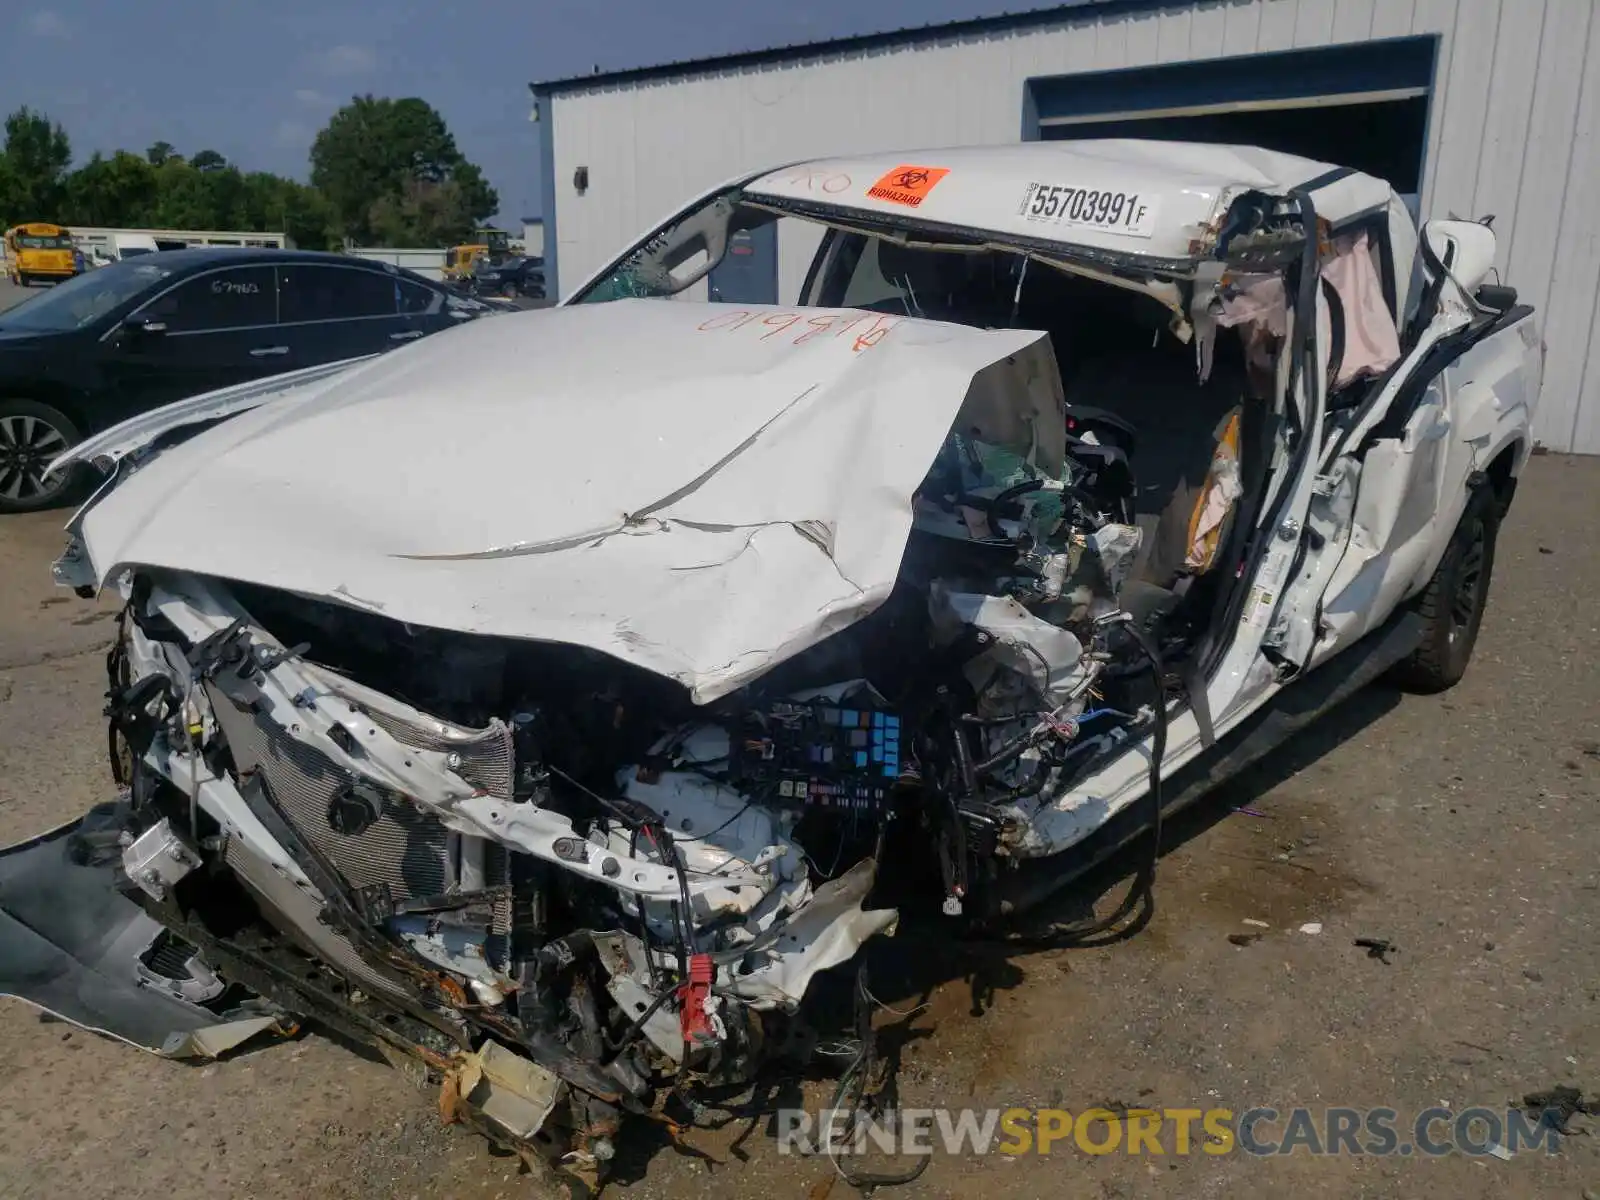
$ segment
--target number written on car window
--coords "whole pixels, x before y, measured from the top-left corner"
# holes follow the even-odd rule
[[[170,333],[198,333],[269,326],[277,321],[277,297],[272,266],[249,266],[210,271],[179,284],[144,306],[141,312],[150,318],[165,323]]]

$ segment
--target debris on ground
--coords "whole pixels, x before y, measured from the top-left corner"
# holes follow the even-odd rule
[[[1260,940],[1263,935],[1259,933],[1235,933],[1228,935],[1229,944],[1240,947],[1247,947]]]
[[[1303,934],[1312,935],[1320,935],[1324,929],[1320,922],[1308,922],[1303,924],[1299,928],[1299,932]]]
[[[1087,1111],[1107,1113],[1116,1118],[1125,1118],[1131,1115],[1144,1115],[1156,1111],[1149,1103],[1132,1104],[1120,1099],[1102,1099],[1091,1105]],[[1154,1094],[1154,1088],[1140,1088],[1137,1095],[1141,1101]]]
[[[1257,919],[1249,918],[1245,918],[1241,923],[1254,927],[1265,929],[1270,927],[1268,922]]]
[[[1354,945],[1367,950],[1367,956],[1389,965],[1388,954],[1393,953],[1398,953],[1398,947],[1388,939],[1362,937],[1354,939]]]
[[[1569,1136],[1580,1131],[1569,1126],[1575,1115],[1600,1116],[1600,1098],[1585,1096],[1581,1089],[1568,1085],[1557,1085],[1546,1090],[1525,1094],[1519,1106],[1531,1115],[1536,1115],[1558,1133]]]

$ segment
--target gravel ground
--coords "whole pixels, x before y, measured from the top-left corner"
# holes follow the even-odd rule
[[[1126,1105],[1189,1108],[1392,1107],[1408,1119],[1428,1106],[1500,1108],[1523,1092],[1563,1081],[1600,1088],[1600,955],[1591,931],[1600,917],[1600,678],[1596,674],[1600,460],[1535,458],[1502,534],[1492,599],[1472,671],[1455,691],[1427,699],[1371,688],[1176,824],[1162,863],[1154,919],[1135,937],[1098,949],[1005,958],[938,945],[902,947],[873,978],[879,998],[898,1009],[928,1005],[906,1024],[900,1084],[906,1106]],[[0,1197],[211,1199],[236,1196],[523,1198],[552,1192],[474,1136],[439,1127],[432,1100],[396,1073],[316,1034],[200,1068],[168,1063],[1,1002]],[[73,817],[107,793],[100,711],[109,607],[54,592],[47,577],[64,513],[0,520],[0,843]],[[1175,1156],[1087,1155],[1065,1145],[1048,1157],[941,1157],[903,1196],[1275,1197],[1291,1191],[1323,1196],[1580,1197],[1600,1188],[1600,1160],[1591,1137],[1568,1138],[1558,1156],[1525,1151],[1513,1158]],[[823,1160],[779,1157],[764,1126],[691,1133],[692,1155],[637,1136],[623,1143],[618,1182],[641,1197],[827,1196],[832,1171]],[[1351,944],[1357,936],[1389,938],[1400,948],[1386,966]],[[827,1100],[822,1084],[804,1086],[809,1108]],[[1238,947],[1229,934],[1261,935]]]

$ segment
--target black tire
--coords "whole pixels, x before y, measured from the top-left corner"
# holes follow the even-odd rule
[[[40,510],[66,503],[78,494],[85,475],[81,469],[72,469],[46,478],[43,473],[48,463],[82,439],[79,429],[67,415],[49,405],[22,398],[0,398],[0,515]]]
[[[1479,487],[1471,495],[1453,536],[1431,580],[1412,604],[1425,623],[1422,639],[1414,653],[1391,670],[1391,680],[1404,690],[1424,694],[1443,692],[1462,680],[1471,658],[1487,602],[1500,517],[1500,506],[1491,488]]]
[[[32,287],[32,277],[26,273],[18,271],[18,285],[24,289]]]

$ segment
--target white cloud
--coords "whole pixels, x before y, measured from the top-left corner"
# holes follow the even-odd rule
[[[331,76],[347,76],[364,74],[371,71],[376,65],[376,54],[370,47],[354,44],[342,44],[333,46],[319,53],[316,57],[317,64],[324,73]]]
[[[308,107],[320,107],[329,103],[329,98],[322,93],[310,88],[302,88],[293,91],[293,98],[299,103]]]
[[[41,9],[31,14],[28,18],[26,24],[28,32],[37,37],[46,38],[67,38],[70,34],[70,27],[64,18],[57,12],[47,9]]]

